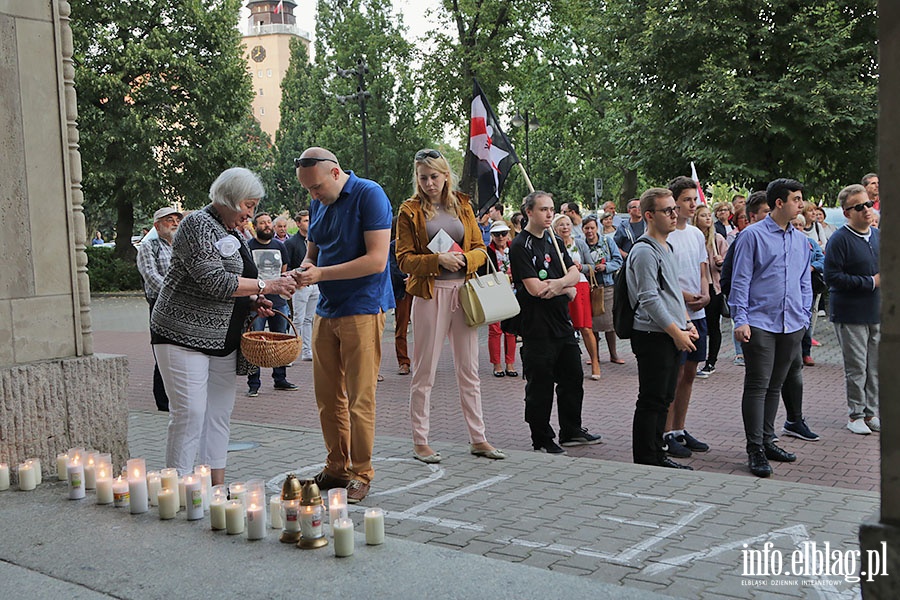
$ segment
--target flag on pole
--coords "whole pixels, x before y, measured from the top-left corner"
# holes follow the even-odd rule
[[[274,10],[274,14],[279,14],[279,13],[283,12],[284,8],[283,4],[283,0],[279,0],[278,4],[275,8]]]
[[[519,160],[509,139],[502,130],[489,102],[478,84],[477,80],[473,80],[474,87],[472,100],[468,151],[466,152],[463,172],[459,188],[470,196],[479,216],[483,215],[488,209],[499,201],[505,181],[511,169]]]
[[[703,189],[700,183],[699,179],[695,165],[693,161],[691,161],[691,178],[697,185],[699,201],[701,204],[706,205],[707,203]]]

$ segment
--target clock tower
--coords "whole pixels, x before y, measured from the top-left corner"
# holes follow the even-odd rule
[[[294,12],[298,2],[290,0],[250,0],[246,6],[250,14],[243,32],[243,41],[245,48],[245,58],[252,78],[254,93],[253,114],[265,132],[269,134],[273,141],[280,122],[281,83],[289,66],[291,39],[298,38],[309,50],[310,40],[309,33],[297,27]]]

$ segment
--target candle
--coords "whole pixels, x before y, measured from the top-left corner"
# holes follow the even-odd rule
[[[340,518],[332,524],[334,538],[334,546],[335,556],[340,557],[344,557],[351,556],[354,551],[354,529],[352,520],[348,518]]]
[[[33,473],[35,478],[35,484],[39,486],[42,482],[42,469],[40,461],[38,458],[26,459],[26,463],[31,465],[33,469]]]
[[[212,486],[211,479],[211,469],[209,465],[196,465],[194,472],[201,477],[203,501],[203,507],[204,511],[209,510],[210,495]]]
[[[67,478],[67,469],[68,453],[58,453],[56,458],[57,470],[57,477],[59,481],[65,481]]]
[[[210,503],[210,517],[211,529],[216,530],[226,529],[226,520],[225,505],[227,501],[227,491],[224,485],[217,485],[212,488]]]
[[[183,477],[183,482],[186,499],[186,506],[187,520],[197,520],[202,519],[204,515],[202,491],[202,479],[200,475],[190,474]]]
[[[187,504],[186,498],[186,494],[184,478],[179,477],[177,481],[177,487],[179,499],[180,504],[181,508],[186,508]]]
[[[281,499],[279,495],[273,495],[270,499],[269,513],[270,515],[270,526],[274,529],[281,529],[283,526],[283,522],[281,510]]]
[[[20,463],[17,468],[18,482],[18,489],[21,491],[32,491],[36,486],[33,470],[33,466],[27,463]]]
[[[84,474],[85,488],[88,490],[96,490],[96,453],[88,453],[84,466]]]
[[[345,518],[348,516],[347,509],[347,488],[333,488],[328,491],[328,500],[330,524],[333,530],[336,521],[341,518]]]
[[[129,507],[130,505],[129,489],[127,480],[121,475],[120,475],[113,481],[112,486],[114,502],[114,507],[119,508]]]
[[[68,495],[69,499],[83,499],[85,496],[84,465],[76,454],[76,457],[70,460],[67,467],[68,487]]]
[[[284,500],[281,502],[282,508],[283,527],[284,531],[293,533],[301,531],[299,516],[300,510],[299,500]]]
[[[160,471],[161,479],[160,483],[162,488],[172,489],[177,492],[178,486],[178,476],[176,468],[165,468]]]
[[[141,514],[149,511],[149,494],[147,482],[145,460],[141,458],[128,459],[127,464],[129,499],[130,510],[131,514]]]
[[[161,482],[161,477],[159,471],[149,471],[147,474],[147,483],[150,506],[157,506],[158,495],[160,490],[162,489]]]
[[[246,500],[247,488],[245,484],[241,482],[234,482],[228,486],[230,499],[239,500],[246,508]]]
[[[323,514],[324,510],[321,505],[303,505],[300,511],[300,521],[301,537],[309,539],[315,539],[323,537]]]
[[[243,533],[244,529],[244,507],[242,502],[238,500],[230,500],[225,503],[225,512],[226,530],[229,535],[235,535]]]
[[[96,496],[97,504],[103,505],[113,503],[114,498],[110,465],[100,464],[95,469]]]
[[[9,467],[7,463],[0,463],[0,491],[4,491],[10,489],[10,476]]]
[[[382,508],[370,508],[365,510],[365,529],[366,543],[369,545],[379,545],[384,543],[384,514]]]
[[[265,506],[251,502],[247,509],[247,532],[249,540],[256,540],[265,538],[267,530],[266,525]]]
[[[157,494],[157,498],[156,502],[159,508],[158,507],[160,520],[166,520],[173,519],[179,510],[178,503],[177,492],[171,489],[164,488],[160,488]]]

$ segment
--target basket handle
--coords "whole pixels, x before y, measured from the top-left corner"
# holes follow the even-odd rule
[[[271,309],[275,313],[279,315],[287,321],[292,329],[295,337],[300,337],[295,326],[290,318],[282,312],[275,309]],[[246,321],[244,331],[249,331],[255,318],[249,315]]]

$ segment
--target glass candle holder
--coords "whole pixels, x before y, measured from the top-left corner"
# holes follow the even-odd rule
[[[328,508],[330,525],[333,531],[335,523],[339,518],[348,518],[347,492],[347,488],[333,488],[328,491]]]
[[[228,495],[226,486],[222,485],[212,486],[210,500],[210,519],[211,529],[216,530],[222,530],[226,529],[227,524],[226,520],[225,505],[228,500],[226,495]]]

